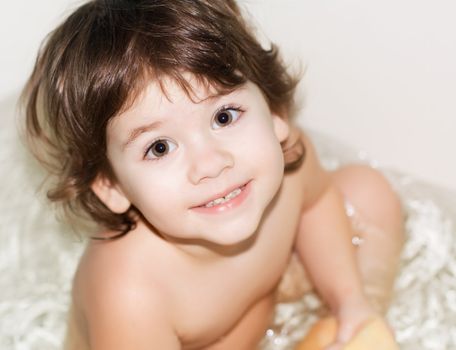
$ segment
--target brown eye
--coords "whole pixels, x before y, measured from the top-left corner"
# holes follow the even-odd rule
[[[151,149],[152,153],[156,156],[159,157],[167,153],[168,151],[168,145],[164,142],[159,141],[159,142],[154,143]]]
[[[219,126],[223,126],[230,123],[232,121],[232,117],[230,113],[226,111],[222,111],[224,112],[219,113],[216,118],[216,122]]]
[[[235,122],[239,119],[241,114],[241,110],[237,108],[228,108],[220,110],[215,116],[212,128],[216,129],[220,128],[231,124]]]
[[[153,143],[147,150],[145,156],[147,158],[151,159],[155,159],[160,158],[166,155],[176,147],[176,145],[172,142],[171,141],[162,139],[163,140],[158,140]]]

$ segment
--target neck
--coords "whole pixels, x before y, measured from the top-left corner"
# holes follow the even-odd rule
[[[216,260],[222,258],[227,258],[240,255],[252,248],[256,242],[258,230],[243,241],[239,242],[235,244],[227,245],[218,244],[207,240],[195,238],[196,239],[188,239],[171,236],[156,229],[143,220],[140,220],[134,231],[142,231],[159,239],[164,243],[171,245],[187,255],[198,260]]]

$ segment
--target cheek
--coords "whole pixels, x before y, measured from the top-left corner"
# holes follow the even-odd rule
[[[166,211],[176,206],[176,194],[182,186],[176,176],[172,176],[168,172],[156,171],[152,168],[156,165],[143,162],[140,166],[129,169],[123,169],[119,179],[125,194],[136,208],[145,216],[149,213],[154,213]]]
[[[170,225],[176,224],[176,213],[180,212],[181,204],[177,199],[178,197],[172,188],[167,191],[167,187],[160,187],[155,191],[151,188],[137,191],[133,195],[132,203],[141,213],[147,221],[154,225],[154,227],[161,231],[169,229]]]
[[[265,166],[272,167],[278,166],[279,168],[283,168],[283,154],[280,143],[275,134],[271,123],[264,121],[258,123],[256,127],[250,129],[245,136],[246,142],[243,143],[243,150],[250,161],[255,160],[255,163],[264,164]]]
[[[178,188],[180,187],[175,177],[171,176],[167,176],[164,174],[161,176],[147,176],[147,173],[144,173],[142,179],[136,183],[135,183],[133,191],[134,197],[141,201],[145,203],[149,203],[152,198],[160,200],[158,201],[154,200],[153,203],[161,202],[161,203],[165,204],[172,202]]]
[[[256,154],[251,155],[251,159],[255,159],[258,167],[259,174],[261,174],[270,187],[272,189],[276,189],[282,181],[284,172],[284,158],[281,146],[272,129],[268,129],[267,132],[259,134],[262,136],[257,136],[257,140]]]

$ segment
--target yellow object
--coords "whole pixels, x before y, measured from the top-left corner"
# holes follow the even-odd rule
[[[343,350],[399,350],[399,348],[387,326],[381,318],[375,318],[366,323],[364,327],[361,328],[351,341],[344,346]],[[329,317],[321,320],[313,326],[301,343],[299,343],[295,350],[324,350],[324,348],[334,342],[337,332],[337,320],[333,317]]]

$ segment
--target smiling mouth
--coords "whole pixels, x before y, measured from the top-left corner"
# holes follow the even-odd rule
[[[236,188],[224,196],[217,198],[199,206],[201,208],[212,208],[212,207],[224,204],[232,200],[241,194],[247,184],[245,184],[241,186],[237,188]]]
[[[223,197],[215,199],[215,200],[209,202],[203,206],[202,207],[210,208],[211,207],[225,203],[234,198],[238,196],[242,191],[240,188],[238,188],[231,192],[227,195]]]

